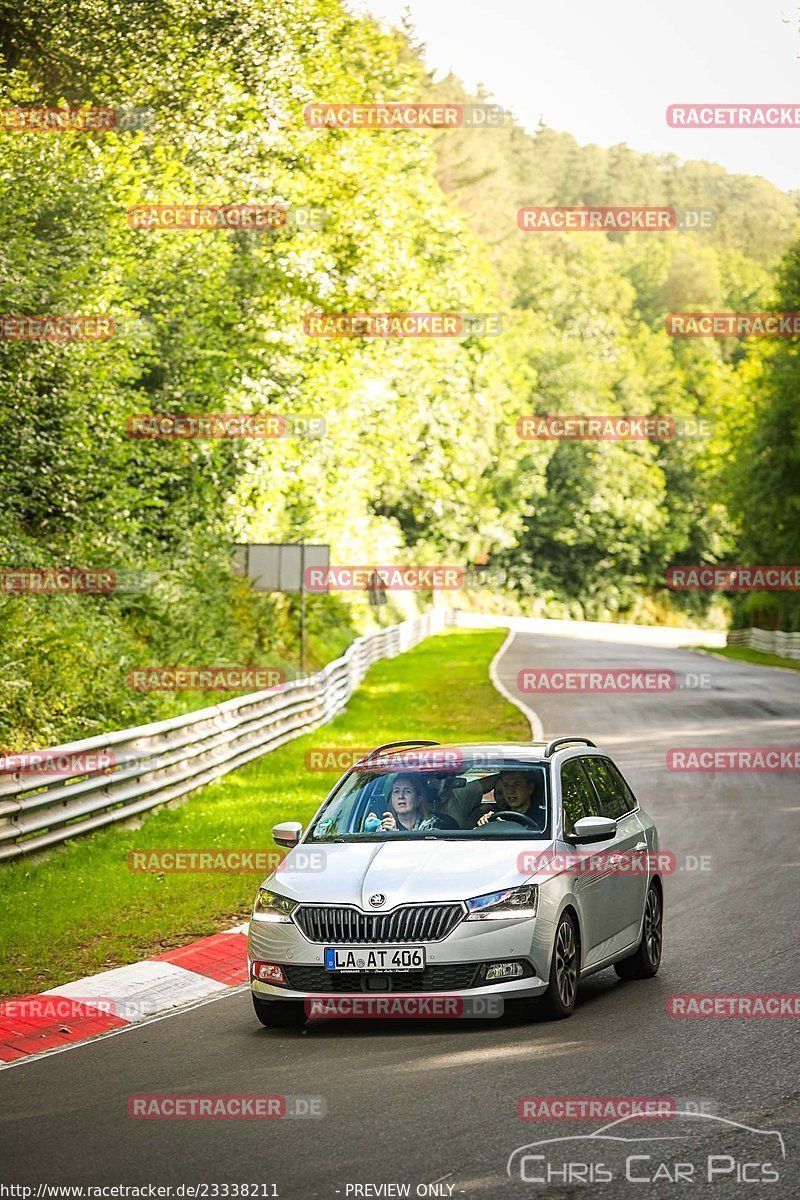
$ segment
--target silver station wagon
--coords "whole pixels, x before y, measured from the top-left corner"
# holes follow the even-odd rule
[[[382,995],[482,997],[534,1002],[552,1018],[567,1018],[574,1008],[580,979],[612,965],[622,979],[654,977],[661,959],[663,902],[657,830],[613,761],[586,737],[560,737],[546,743],[446,745],[427,742],[390,743],[369,753],[340,779],[305,831],[299,822],[287,821],[273,828],[276,844],[291,849],[277,871],[259,888],[249,929],[250,980],[256,1016],[266,1027],[301,1025],[312,1011],[311,998]]]

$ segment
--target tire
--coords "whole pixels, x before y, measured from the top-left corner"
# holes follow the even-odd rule
[[[638,947],[633,954],[614,964],[614,970],[620,979],[629,980],[652,978],[657,974],[660,965],[663,940],[663,904],[660,889],[655,883],[651,881],[646,895],[642,934]]]
[[[256,1016],[262,1025],[268,1028],[299,1028],[305,1024],[306,1016],[303,1003],[299,1001],[264,1000],[251,993]]]
[[[579,942],[574,920],[569,913],[564,912],[559,920],[555,935],[548,987],[540,1002],[540,1011],[549,1019],[558,1020],[568,1018],[575,1007],[580,969],[580,957]]]

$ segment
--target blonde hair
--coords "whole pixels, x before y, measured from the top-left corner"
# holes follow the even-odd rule
[[[419,776],[406,771],[397,775],[392,784],[392,791],[398,783],[410,783],[417,798],[417,807],[414,818],[420,820],[429,818],[430,812],[427,791],[424,783]],[[399,820],[390,796],[390,807],[395,817]]]

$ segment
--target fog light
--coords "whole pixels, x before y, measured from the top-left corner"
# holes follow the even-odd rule
[[[253,963],[253,977],[262,982],[280,985],[286,985],[288,981],[281,966],[277,964],[257,961]]]
[[[496,963],[489,966],[486,975],[486,982],[497,980],[522,977],[524,973],[523,965],[515,961],[506,963]]]

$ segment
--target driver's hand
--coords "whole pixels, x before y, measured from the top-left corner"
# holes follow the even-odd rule
[[[483,814],[476,823],[476,827],[482,826],[486,824],[495,817],[495,813],[490,811]]]
[[[397,822],[395,816],[389,812],[384,812],[380,827],[380,829],[385,831],[397,829]]]

